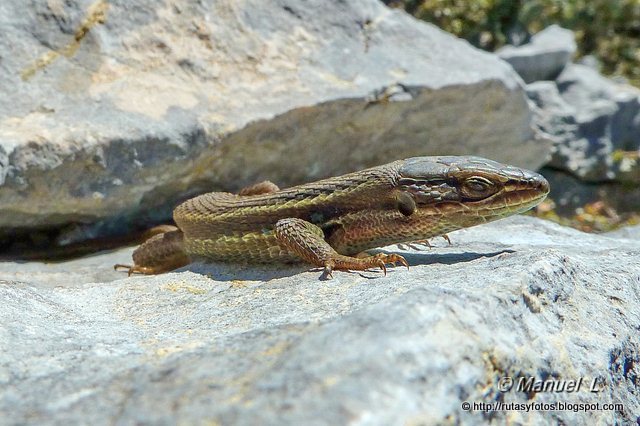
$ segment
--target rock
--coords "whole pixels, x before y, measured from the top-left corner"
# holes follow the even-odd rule
[[[640,186],[621,182],[608,182],[597,184],[586,182],[565,171],[547,167],[543,167],[540,172],[549,182],[551,190],[549,197],[556,205],[555,212],[563,216],[574,216],[577,209],[596,202],[603,201],[609,207],[620,213],[640,212]]]
[[[640,184],[640,162],[632,155],[623,154],[640,151],[640,90],[628,85],[618,84],[598,74],[595,70],[583,65],[572,64],[567,67],[555,82],[536,82],[527,86],[527,93],[541,111],[537,116],[539,126],[554,140],[549,167],[567,172],[586,182],[594,183],[615,181],[621,184]]]
[[[586,55],[577,60],[578,64],[586,66],[592,69],[597,72],[601,72],[602,66],[601,62],[596,56],[592,55]]]
[[[581,142],[576,141],[576,135],[578,128],[576,121],[574,108],[562,99],[555,82],[547,81],[539,81],[527,85],[527,94],[529,98],[536,105],[535,114],[535,121],[541,134],[546,134],[548,139],[553,142],[549,163],[557,167],[563,167],[564,164],[557,153],[567,146],[571,146]],[[590,161],[594,162],[597,160],[584,157],[580,159],[584,162]],[[578,155],[575,153],[574,158]],[[575,150],[579,152],[579,148]]]
[[[633,225],[635,226],[630,226],[606,233],[605,235],[612,238],[624,238],[637,241],[640,240],[640,225]]]
[[[636,422],[640,407],[638,396],[640,369],[640,285],[640,241],[586,234],[530,217],[517,217],[451,234],[453,245],[437,239],[432,250],[406,252],[412,269],[392,268],[385,278],[379,272],[337,273],[332,281],[318,281],[320,272],[301,267],[242,268],[195,264],[182,271],[158,276],[119,278],[111,270],[111,263],[128,260],[131,248],[62,265],[0,263],[0,348],[0,416],[11,423],[184,424],[279,424],[477,424],[482,422],[548,424],[630,424]],[[516,411],[468,412],[461,408],[463,403],[600,404],[600,408],[553,410],[534,408]],[[526,392],[517,385],[528,378],[562,381],[584,379],[579,392]],[[507,377],[513,378],[516,387],[502,392]],[[97,271],[92,277],[79,275],[90,266]],[[615,409],[603,409],[603,404],[622,404]],[[588,392],[593,379],[597,393]],[[69,271],[67,278],[55,271]]]
[[[611,142],[611,150],[640,150],[640,142],[638,138],[640,134],[640,90],[627,84],[620,84],[604,77],[588,67],[580,65],[571,65],[559,77],[557,81],[558,87],[564,100],[575,108],[577,112],[577,121],[585,128],[584,133],[588,138],[594,138],[608,136]],[[606,117],[608,134],[589,132],[589,127],[594,127],[594,122],[598,121],[599,117]]]
[[[0,58],[5,77],[0,80],[0,230],[6,248],[22,233],[43,232],[45,245],[74,243],[84,239],[118,234],[166,220],[177,202],[198,193],[214,190],[234,190],[267,178],[284,187],[414,155],[477,154],[534,169],[541,164],[548,147],[534,139],[530,111],[518,78],[506,64],[454,37],[374,0],[339,2],[284,0],[272,1],[163,2],[136,0],[54,2],[39,0],[28,3],[6,0],[0,7],[3,36],[0,40]]]
[[[552,141],[551,156],[542,171],[550,181],[552,190],[550,196],[556,203],[561,214],[573,214],[576,208],[602,199],[617,210],[627,212],[640,210],[640,90],[627,84],[622,84],[599,74],[593,59],[583,58],[584,64],[567,64],[555,81],[538,81],[528,84],[526,88],[528,97],[535,105],[535,122],[540,134]]]
[[[571,60],[576,51],[576,45],[573,32],[555,25],[551,25],[532,37],[530,43],[519,46],[505,46],[496,52],[500,58],[508,62],[523,79],[527,83],[544,80],[554,80]]]
[[[549,81],[539,81],[527,85],[526,90],[527,96],[540,108],[551,115],[567,117],[567,121],[575,122],[575,117],[576,113],[575,109],[562,98],[555,82]]]

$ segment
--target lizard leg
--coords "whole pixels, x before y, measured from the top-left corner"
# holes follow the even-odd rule
[[[278,186],[271,182],[267,180],[255,184],[241,189],[238,193],[238,195],[245,196],[257,195],[273,193],[280,190]]]
[[[156,274],[170,271],[186,265],[190,263],[190,259],[184,251],[183,244],[183,233],[177,227],[169,227],[174,229],[162,233],[154,235],[143,243],[134,251],[133,256],[134,265],[117,264],[113,266],[115,270],[122,268],[127,270],[129,275],[134,273],[151,274]]]
[[[331,278],[333,270],[364,270],[375,267],[381,268],[386,276],[386,265],[400,263],[408,268],[408,263],[401,255],[380,253],[369,257],[361,258],[352,257],[339,254],[325,241],[323,231],[316,225],[298,218],[279,219],[275,227],[275,237],[282,248],[294,253],[307,262],[324,268],[324,273]]]

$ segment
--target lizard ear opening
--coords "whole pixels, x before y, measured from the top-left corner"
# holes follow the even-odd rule
[[[399,212],[405,216],[409,216],[413,214],[416,209],[416,204],[414,198],[407,192],[401,191],[396,194],[396,206]]]

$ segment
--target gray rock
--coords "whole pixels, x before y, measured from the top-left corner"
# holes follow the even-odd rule
[[[527,96],[540,108],[551,115],[566,116],[568,120],[575,122],[574,116],[576,115],[575,107],[573,107],[562,98],[555,82],[551,81],[539,81],[527,85],[526,90]]]
[[[612,238],[624,238],[637,241],[640,240],[640,225],[636,225],[634,226],[630,226],[606,233],[605,235]]]
[[[196,264],[183,271],[157,276],[114,279],[110,263],[127,259],[130,249],[94,257],[91,261],[105,276],[64,277],[54,272],[49,283],[45,278],[51,265],[0,263],[0,393],[0,416],[5,424],[256,424],[478,424],[482,422],[544,424],[630,424],[637,421],[640,368],[640,284],[640,241],[587,234],[529,217],[519,217],[452,233],[453,246],[437,239],[431,251],[405,252],[412,269],[394,268],[383,278],[379,272],[352,273],[338,272],[332,281],[318,281],[319,271],[306,272],[304,267],[243,268]],[[600,404],[600,410],[550,410],[467,412],[460,407],[464,401],[473,402]],[[550,380],[585,380],[580,392],[548,392],[500,391],[505,377]],[[59,266],[73,272],[88,267],[88,263],[72,263]],[[623,409],[603,410],[603,404],[623,404]],[[595,378],[597,394],[587,389]]]
[[[578,64],[586,66],[594,70],[595,71],[600,72],[602,68],[602,66],[601,62],[598,58],[593,55],[586,55],[577,60]]]
[[[560,146],[575,144],[578,127],[575,117],[575,109],[562,98],[555,83],[550,81],[540,81],[529,84],[526,89],[528,97],[535,105],[535,119],[539,132],[546,135],[553,143],[551,153],[555,155],[549,157],[548,163],[555,166],[559,163],[563,165],[562,161],[558,161],[557,153]],[[589,161],[589,159],[583,159],[583,161]]]
[[[595,202],[602,201],[617,212],[622,213],[636,212],[640,211],[640,185],[630,185],[624,182],[606,182],[598,184],[583,181],[571,173],[561,170],[544,167],[540,171],[550,183],[551,191],[549,196],[555,203],[557,213],[564,216],[572,216],[576,213],[576,209]]]
[[[338,2],[286,0],[270,1],[165,2],[134,0],[56,2],[37,0],[28,3],[7,0],[0,5],[0,65],[3,75],[0,84],[0,235],[11,238],[18,231],[56,228],[55,243],[62,244],[126,231],[129,227],[166,220],[178,200],[209,190],[234,190],[266,178],[286,186],[415,155],[476,154],[535,169],[541,163],[548,148],[534,138],[530,113],[519,79],[506,64],[452,36],[374,0]],[[392,93],[389,99],[376,93]]]
[[[519,46],[504,46],[496,52],[500,58],[508,62],[523,79],[527,83],[544,80],[554,80],[571,60],[576,51],[576,45],[573,32],[555,25],[551,25],[533,36],[529,43]]]
[[[640,90],[628,85],[621,85],[598,74],[595,70],[583,65],[571,64],[562,73],[555,82],[537,82],[527,86],[527,93],[540,110],[537,121],[542,130],[550,135],[554,142],[548,166],[567,172],[586,182],[597,183],[601,182],[640,183],[640,162],[632,156],[623,156],[622,152],[640,151]]]

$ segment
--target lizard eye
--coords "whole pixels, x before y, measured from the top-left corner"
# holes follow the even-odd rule
[[[462,187],[462,194],[467,197],[472,198],[482,198],[491,195],[496,192],[494,183],[487,179],[483,177],[477,176],[472,176],[464,181]]]

